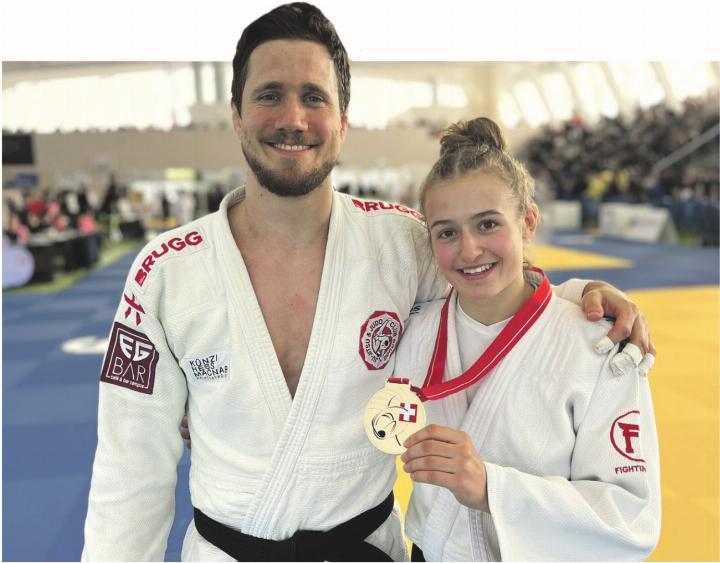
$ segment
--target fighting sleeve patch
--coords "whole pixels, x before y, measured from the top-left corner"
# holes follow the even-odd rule
[[[615,467],[615,473],[646,472],[646,461],[641,457],[640,444],[640,411],[634,410],[626,413],[616,418],[611,426],[610,435],[610,440],[613,447],[622,457],[635,463],[629,465],[625,460],[626,465]]]
[[[119,323],[114,322],[101,374],[101,381],[130,389],[145,394],[153,394],[156,365],[159,359],[159,355],[152,342],[143,334]]]

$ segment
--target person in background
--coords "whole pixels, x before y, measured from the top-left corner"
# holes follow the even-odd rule
[[[208,212],[210,213],[218,211],[221,202],[224,195],[223,187],[218,183],[216,183],[207,194],[207,204]]]
[[[193,194],[186,190],[178,190],[176,201],[175,201],[173,213],[177,221],[178,225],[183,225],[189,223],[194,218],[196,202]]]

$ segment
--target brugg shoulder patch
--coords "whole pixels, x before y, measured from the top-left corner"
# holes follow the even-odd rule
[[[420,222],[424,221],[423,215],[417,211],[400,204],[381,201],[366,200],[354,198],[350,198],[353,204],[355,209],[371,215],[377,215],[390,213],[395,214],[406,215],[414,218]]]
[[[207,238],[200,228],[196,227],[185,232],[181,232],[170,238],[165,240],[159,240],[147,249],[139,266],[133,275],[134,283],[138,289],[143,290],[147,288],[148,282],[151,275],[156,270],[159,263],[169,259],[190,254],[200,250],[208,248]]]

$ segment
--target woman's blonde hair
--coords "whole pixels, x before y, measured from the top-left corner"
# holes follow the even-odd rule
[[[516,160],[506,149],[507,145],[500,128],[493,120],[485,117],[479,117],[469,121],[459,121],[446,129],[441,139],[440,157],[429,172],[420,189],[420,202],[421,210],[425,215],[425,202],[429,189],[439,182],[471,172],[479,171],[495,174],[507,183],[518,202],[520,215],[533,205],[535,188],[534,181],[523,164]]]

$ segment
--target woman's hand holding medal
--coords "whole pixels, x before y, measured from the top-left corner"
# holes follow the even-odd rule
[[[405,450],[404,441],[425,425],[426,419],[422,401],[437,400],[461,391],[473,385],[489,374],[530,328],[543,312],[551,297],[550,282],[541,270],[533,269],[542,277],[539,285],[532,295],[506,325],[485,351],[466,372],[450,380],[444,380],[447,352],[448,322],[450,295],[446,300],[442,309],[434,350],[423,386],[419,388],[411,386],[408,378],[393,377],[387,380],[385,387],[372,396],[365,411],[364,422],[365,431],[372,444],[383,452],[391,454],[402,454]]]
[[[400,458],[404,463],[403,468],[411,477],[414,482],[430,484],[446,488],[451,491],[459,502],[467,507],[489,512],[485,466],[467,433],[444,426],[431,424],[411,435],[403,444],[407,449]]]

